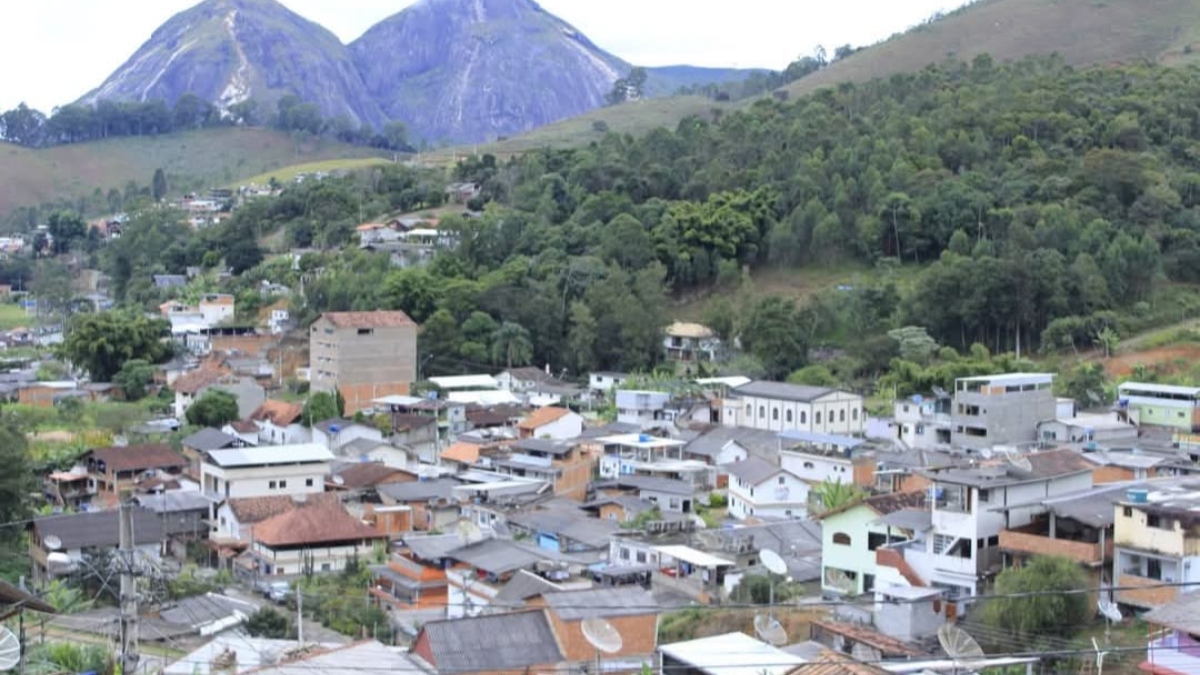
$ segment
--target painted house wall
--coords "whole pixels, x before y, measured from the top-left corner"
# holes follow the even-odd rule
[[[751,517],[778,517],[797,518],[804,517],[807,513],[810,485],[792,474],[783,470],[758,484],[751,485],[734,476],[730,476],[728,488],[729,493],[728,512],[731,517],[741,520]]]
[[[207,463],[201,463],[202,488],[205,493],[220,499],[282,495],[313,494],[323,492],[325,479],[331,472],[329,463],[316,463],[293,465],[282,464],[270,466],[226,469]]]
[[[303,549],[274,549],[261,542],[253,542],[252,550],[264,560],[267,567],[262,574],[277,576],[282,575],[295,575],[304,573],[306,564],[311,563],[311,570],[317,573],[339,572],[345,568],[348,561],[357,557],[360,560],[370,555],[374,549],[372,541],[364,540],[352,545],[326,546],[321,545]]]
[[[726,399],[723,409],[722,422],[725,426],[739,426],[773,431],[798,430],[821,433],[848,435],[861,435],[865,427],[866,416],[862,397],[852,393],[836,391],[810,402],[803,402],[748,395]]]

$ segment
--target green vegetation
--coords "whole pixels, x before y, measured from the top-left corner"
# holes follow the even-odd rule
[[[292,624],[288,617],[268,606],[264,606],[249,616],[245,625],[246,630],[250,636],[271,639],[288,639],[293,633]]]
[[[235,395],[222,390],[212,389],[206,392],[187,409],[186,416],[188,424],[195,427],[210,427],[219,428],[228,423],[238,419],[238,401]]]
[[[160,340],[169,327],[164,319],[148,318],[144,315],[114,311],[91,314],[79,314],[73,318],[60,349],[63,356],[88,372],[94,382],[108,382],[123,369],[127,362],[136,359],[152,363],[159,363],[171,357],[171,347]]]
[[[839,509],[863,500],[869,495],[863,489],[852,483],[844,483],[840,480],[832,481],[827,479],[812,490],[812,498],[814,502],[814,511],[822,513]]]
[[[989,625],[1003,629],[1028,640],[1037,640],[1040,636],[1069,634],[1088,621],[1093,611],[1087,593],[1064,593],[1086,589],[1089,584],[1084,571],[1076,561],[1064,557],[1038,556],[1023,566],[1004,570],[996,579],[994,594],[999,597],[988,600],[983,610],[984,618]],[[1021,598],[1021,594],[1036,594]]]

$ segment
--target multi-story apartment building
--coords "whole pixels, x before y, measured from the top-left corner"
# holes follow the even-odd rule
[[[1118,413],[1125,419],[1139,426],[1153,426],[1170,428],[1186,433],[1200,432],[1200,387],[1192,387],[1134,382],[1126,382],[1118,385],[1117,400]]]
[[[526,438],[509,445],[510,453],[506,458],[491,460],[496,472],[517,477],[544,480],[552,486],[554,494],[581,502],[585,499],[596,462],[594,458],[585,453],[582,445],[570,441]]]
[[[1049,373],[1014,373],[1008,374],[960,378],[956,380],[952,412],[951,444],[956,447],[979,450],[1005,444],[1034,443],[1037,439],[1037,423],[1056,418],[1057,400],[1052,391],[1054,375]]]
[[[334,456],[327,448],[318,444],[268,446],[214,450],[206,452],[200,466],[201,485],[204,494],[217,501],[239,498],[320,493],[324,491],[326,477],[330,475]]]
[[[817,433],[861,435],[865,427],[866,415],[861,395],[829,388],[765,381],[756,381],[731,390],[728,397],[724,399],[721,421],[724,426],[737,426],[774,431],[797,430]]]
[[[1129,489],[1126,499],[1116,505],[1114,516],[1114,533],[1115,545],[1113,578],[1119,602],[1139,608],[1153,608],[1175,600],[1179,595],[1194,590],[1200,582],[1200,481],[1164,486],[1148,486]],[[1176,583],[1192,585],[1169,586]]]
[[[312,388],[316,391],[332,392],[336,389],[341,392],[346,406],[344,413],[348,415],[371,406],[373,399],[394,395],[408,395],[411,384],[417,380],[417,324],[403,311],[377,311],[373,312],[330,312],[322,315],[310,327],[310,364]]]
[[[916,395],[894,402],[893,423],[895,436],[908,447],[914,449],[934,449],[951,447],[952,414],[953,404],[950,394],[942,390],[929,397]]]

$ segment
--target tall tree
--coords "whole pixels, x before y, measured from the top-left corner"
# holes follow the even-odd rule
[[[492,353],[493,361],[497,363],[505,363],[507,368],[511,368],[515,365],[520,366],[527,365],[532,361],[533,353],[533,346],[530,336],[529,331],[519,324],[513,322],[505,321],[498,328],[492,338]]]
[[[1005,569],[996,579],[995,598],[986,603],[983,609],[985,621],[992,626],[1006,630],[1028,639],[1035,639],[1039,636],[1066,634],[1089,620],[1091,612],[1087,594],[1078,592],[1088,588],[1089,583],[1083,570],[1077,562],[1066,557],[1038,556],[1022,566]]]
[[[168,182],[163,168],[157,168],[153,175],[151,187],[151,195],[155,201],[161,201],[165,198],[168,191]]]
[[[238,419],[239,415],[237,398],[234,394],[221,390],[211,389],[206,392],[187,409],[186,417],[189,424],[195,426],[219,428],[228,423]]]
[[[94,382],[109,382],[129,360],[139,359],[152,363],[160,363],[171,356],[171,349],[163,340],[170,327],[164,319],[149,318],[142,314],[114,311],[97,313],[76,315],[71,321],[63,341],[59,348],[61,356],[87,371]]]

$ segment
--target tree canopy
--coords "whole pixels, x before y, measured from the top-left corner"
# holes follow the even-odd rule
[[[188,407],[185,414],[188,423],[194,426],[219,428],[228,423],[238,419],[239,415],[237,397],[233,394],[222,390],[210,389]]]
[[[62,356],[86,371],[96,382],[110,382],[127,362],[136,359],[153,364],[162,362],[171,356],[173,350],[164,340],[169,327],[165,320],[130,312],[111,311],[91,314],[81,314],[73,317],[60,348]]]

